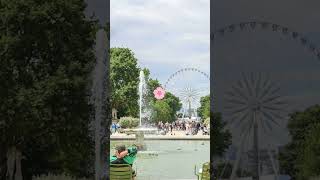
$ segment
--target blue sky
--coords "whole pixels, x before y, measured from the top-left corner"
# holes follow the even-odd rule
[[[110,4],[111,14],[111,47],[126,47],[132,49],[139,62],[139,66],[143,68],[145,67],[150,69],[152,77],[157,79],[163,84],[169,77],[174,72],[182,68],[189,67],[193,67],[210,74],[210,41],[209,37],[210,29],[210,17],[209,0],[151,0],[111,0]],[[209,81],[194,73],[184,76],[184,84],[180,83],[181,88],[187,84],[191,84],[201,86],[205,83],[209,88]]]

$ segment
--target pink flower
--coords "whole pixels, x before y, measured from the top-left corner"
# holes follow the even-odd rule
[[[154,91],[155,92],[153,92],[156,99],[160,100],[164,98],[165,94],[165,90],[161,87],[157,87]]]

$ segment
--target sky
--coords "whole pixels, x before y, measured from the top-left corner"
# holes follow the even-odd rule
[[[245,111],[234,99],[239,100],[239,92],[237,97],[228,96],[227,92],[229,92],[235,87],[239,87],[238,82],[245,81],[241,74],[253,73],[257,79],[259,73],[264,75],[260,82],[269,79],[273,88],[279,88],[279,91],[269,91],[265,97],[258,99],[260,103],[267,107],[270,106],[274,109],[262,108],[261,112],[280,115],[285,117],[282,118],[272,115],[280,126],[272,125],[268,133],[260,134],[260,142],[259,146],[262,148],[270,147],[270,143],[275,146],[282,145],[288,142],[289,138],[286,127],[287,123],[286,118],[290,113],[297,111],[301,111],[310,106],[320,102],[320,61],[310,50],[301,44],[300,37],[296,40],[289,34],[285,35],[279,31],[272,31],[272,28],[266,29],[257,28],[253,30],[249,27],[242,30],[238,29],[231,33],[227,32],[223,36],[217,34],[215,40],[211,42],[211,54],[212,90],[214,93],[214,111],[222,112],[224,120],[231,122],[232,116],[239,119],[246,112],[251,111],[249,104]],[[266,1],[248,0],[213,0],[211,2],[213,15],[211,20],[213,33],[222,27],[243,22],[254,21],[266,21],[286,27],[291,31],[297,32],[301,34],[315,45],[319,50],[320,46],[320,26],[319,22],[320,12],[318,9],[320,2],[315,0],[302,1],[298,0],[270,0]],[[235,123],[228,123],[228,125],[235,125],[231,132],[234,138],[240,138],[239,134],[243,132],[243,129]],[[260,113],[259,118],[262,123],[270,122],[270,118],[263,117]],[[242,115],[231,113],[232,108],[237,110],[241,109]],[[247,95],[251,92],[247,90],[245,96],[250,98],[258,95]],[[276,105],[279,101],[284,102],[284,105]],[[239,141],[239,139],[234,139],[233,142]],[[276,111],[277,107],[281,110]],[[248,147],[252,148],[251,143]],[[257,87],[255,93],[259,90]],[[247,120],[251,120],[250,116]],[[249,83],[253,85],[256,83]]]
[[[159,80],[162,86],[171,75],[182,68],[187,68],[191,67],[196,68],[210,75],[210,13],[209,0],[151,0],[111,0],[110,5],[111,47],[126,47],[132,50],[138,60],[138,63],[141,68],[146,68],[150,69],[152,78]],[[209,86],[209,80],[197,73],[186,73],[175,79],[172,88],[183,88],[190,85],[198,87]]]
[[[153,77],[163,82],[176,70],[183,67],[196,67],[203,71],[211,74],[211,93],[214,100],[213,111],[222,112],[224,120],[229,122],[228,115],[226,111],[227,100],[226,95],[239,80],[243,80],[241,73],[263,74],[269,77],[275,88],[280,87],[280,96],[286,103],[281,114],[287,114],[296,111],[300,111],[310,106],[320,102],[320,61],[305,47],[297,40],[278,32],[258,29],[253,30],[247,29],[220,36],[210,43],[209,38],[210,17],[209,0],[111,0],[111,46],[128,47],[134,51],[141,67],[146,67],[150,69]],[[211,0],[212,24],[211,32],[228,25],[257,20],[279,24],[303,35],[320,49],[320,25],[319,21],[320,13],[319,8],[320,0],[270,0],[266,1],[256,0]],[[289,138],[285,127],[287,122],[282,119],[276,119],[281,128],[274,128],[271,134],[260,135],[261,148],[270,147],[270,142],[274,146],[282,145],[288,142]],[[234,138],[239,136],[235,135],[243,130],[237,126],[232,132]],[[198,85],[199,81],[192,79],[189,83]],[[211,65],[210,62],[209,43],[211,46]],[[234,104],[232,108],[240,108]],[[193,77],[186,77],[183,77],[189,80]],[[269,120],[265,118],[260,120]]]
[[[296,102],[290,104],[292,110],[300,110],[313,104],[320,101],[320,70],[320,61],[305,47],[301,44],[299,40],[294,40],[291,36],[269,30],[262,30],[258,28],[254,30],[247,29],[242,31],[238,30],[232,33],[227,33],[223,36],[218,36],[210,45],[214,47],[211,53],[213,79],[212,83],[216,94],[224,93],[234,81],[238,80],[240,73],[245,71],[250,72],[260,72],[270,74],[274,80],[280,87],[284,96],[290,97],[292,102]],[[320,12],[318,9],[320,2],[315,0],[311,0],[303,2],[298,0],[284,0],[280,1],[276,0],[263,1],[243,0],[215,0],[211,2],[213,15],[212,21],[213,25],[212,31],[233,24],[238,24],[241,22],[256,21],[254,20],[271,22],[286,27],[291,31],[295,31],[301,34],[310,41],[318,48],[320,47],[320,25],[318,22],[320,16]],[[219,101],[223,96],[216,96],[217,107],[221,107],[223,100]],[[228,73],[225,73],[227,69]]]

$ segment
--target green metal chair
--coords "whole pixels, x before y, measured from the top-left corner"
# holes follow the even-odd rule
[[[202,171],[200,172],[198,172],[196,165],[195,167],[195,174],[198,178],[198,180],[210,180],[210,162],[207,162],[203,164],[202,167]]]
[[[110,164],[110,180],[132,180],[133,178],[133,171],[132,167],[128,164]]]

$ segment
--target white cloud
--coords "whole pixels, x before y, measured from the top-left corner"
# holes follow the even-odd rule
[[[209,73],[210,59],[210,41],[209,37],[210,27],[210,15],[209,0],[153,0],[111,0],[111,47],[119,46],[131,48],[138,59],[141,66],[150,68],[153,75],[163,83],[174,71],[184,67],[196,67]]]

